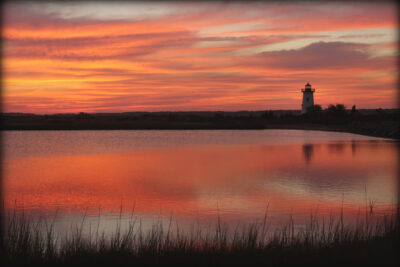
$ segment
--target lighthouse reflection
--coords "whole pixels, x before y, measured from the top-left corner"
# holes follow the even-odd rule
[[[304,144],[302,147],[303,155],[307,165],[310,164],[312,156],[313,156],[314,150],[314,145],[312,144]]]

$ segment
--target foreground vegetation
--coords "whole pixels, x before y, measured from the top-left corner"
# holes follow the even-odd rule
[[[328,106],[324,111],[320,106],[316,105],[306,114],[300,114],[300,111],[251,111],[229,112],[138,112],[116,113],[93,113],[41,115],[29,114],[1,114],[0,119],[3,130],[105,130],[128,129],[204,129],[295,129],[341,131],[367,135],[381,137],[396,138],[400,137],[398,118],[399,110],[358,110],[354,107],[349,109],[340,104]]]
[[[83,231],[83,224],[72,229],[68,236],[60,239],[54,231],[53,225],[45,222],[34,222],[24,215],[20,216],[14,213],[6,219],[3,243],[3,254],[4,266],[17,266],[21,265],[32,266],[79,266],[96,264],[94,266],[144,266],[172,264],[182,266],[223,266],[227,265],[242,266],[262,265],[271,266],[289,266],[303,264],[314,266],[338,266],[351,264],[355,266],[398,266],[398,219],[394,216],[384,216],[375,222],[366,217],[353,225],[345,225],[342,217],[335,219],[331,217],[325,222],[311,216],[309,223],[300,229],[296,229],[293,220],[279,230],[269,231],[267,216],[262,220],[245,226],[228,229],[218,220],[215,229],[204,230],[198,229],[187,232],[181,231],[178,227],[173,232],[170,224],[166,228],[160,223],[155,223],[150,231],[142,231],[135,220],[131,220],[127,229],[123,231],[120,224],[117,225],[115,232],[108,235],[97,232],[88,234]]]

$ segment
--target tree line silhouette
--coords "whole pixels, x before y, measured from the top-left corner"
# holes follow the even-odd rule
[[[315,105],[309,108],[305,114],[301,114],[299,110],[236,111],[232,112],[224,111],[208,111],[168,112],[136,112],[114,113],[90,113],[39,115],[35,114],[7,113],[0,114],[1,129],[6,130],[71,130],[144,129],[222,129],[289,129],[322,130],[344,131],[382,137],[399,138],[399,128],[398,119],[399,109],[385,110],[381,109],[369,110],[358,110],[355,105],[348,109],[342,104],[330,104],[325,110],[319,105]]]

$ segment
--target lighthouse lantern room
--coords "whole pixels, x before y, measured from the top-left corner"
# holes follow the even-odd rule
[[[301,92],[303,92],[302,107],[302,113],[306,113],[308,108],[314,105],[314,100],[313,93],[315,92],[315,88],[312,88],[310,84],[307,81],[307,85],[306,83],[305,88],[301,89]]]

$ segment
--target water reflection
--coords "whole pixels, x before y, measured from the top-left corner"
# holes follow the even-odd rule
[[[346,143],[342,142],[337,142],[333,143],[328,143],[327,146],[329,153],[334,153],[339,154],[339,155],[344,153],[344,150],[346,146]]]
[[[365,188],[369,198],[376,203],[376,212],[382,211],[396,200],[397,156],[396,143],[383,141],[373,143],[363,140],[356,140],[353,135],[349,140],[309,142],[292,144],[240,144],[232,145],[210,144],[198,146],[174,146],[170,144],[161,148],[112,150],[108,153],[88,153],[88,147],[76,148],[73,153],[63,153],[61,147],[56,152],[40,153],[34,156],[4,157],[4,186],[6,208],[12,207],[16,199],[24,203],[25,209],[43,214],[57,211],[65,217],[82,213],[88,208],[89,214],[98,214],[99,206],[107,216],[118,216],[122,205],[129,207],[136,203],[135,212],[143,216],[163,214],[167,215],[172,214],[186,221],[214,219],[217,213],[234,221],[262,217],[269,202],[271,218],[278,223],[286,219],[290,213],[294,213],[297,218],[308,217],[310,210],[317,207],[321,214],[327,214],[333,210],[340,211],[344,203],[346,212],[353,215],[365,202]],[[74,145],[75,139],[70,139],[64,143]],[[13,155],[23,155],[20,150]],[[175,142],[181,142],[177,136]]]
[[[313,152],[313,145],[311,144],[304,144],[303,147],[303,153],[306,163],[308,164],[310,163]]]
[[[356,155],[356,151],[357,141],[355,140],[351,140],[351,147],[352,155],[355,156]]]

